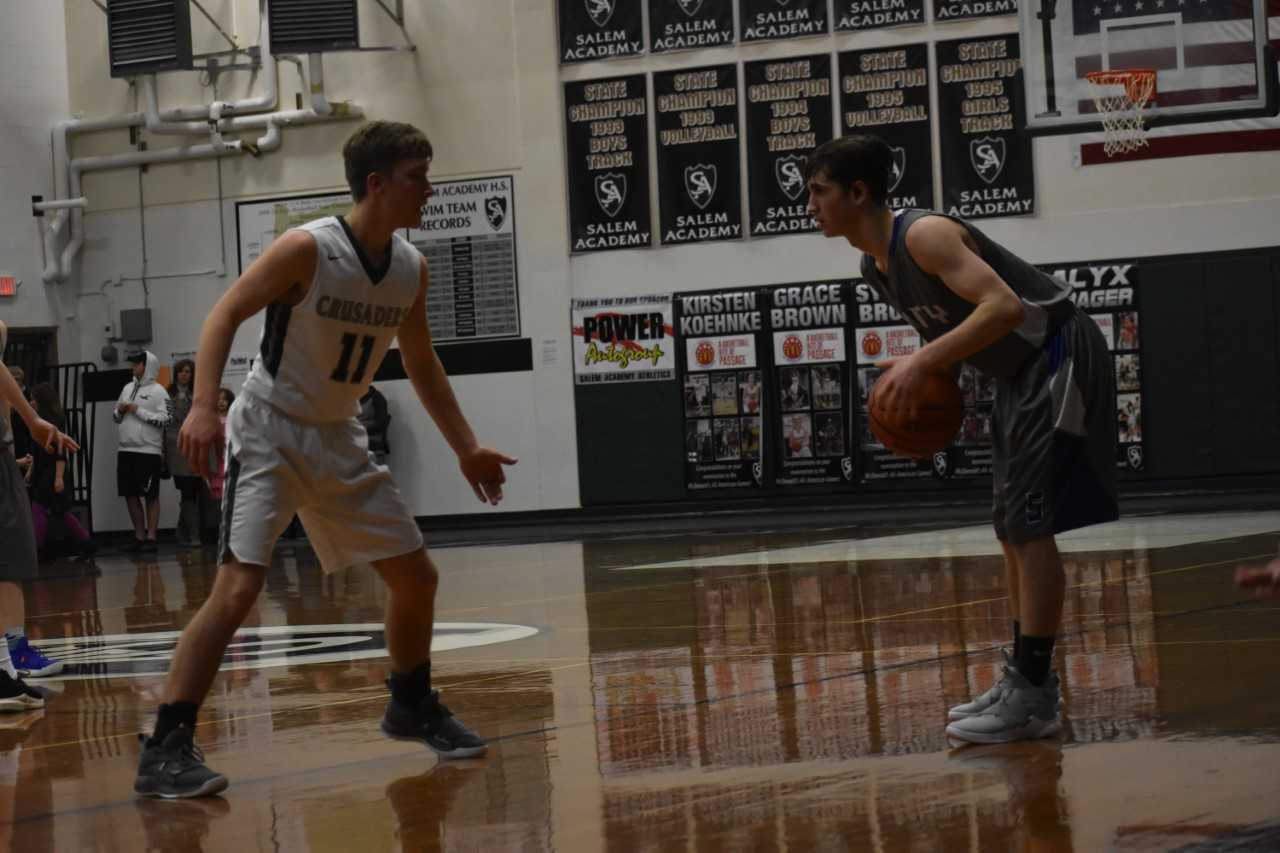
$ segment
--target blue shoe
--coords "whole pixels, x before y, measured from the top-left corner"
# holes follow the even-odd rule
[[[65,663],[50,658],[44,655],[35,647],[30,645],[24,635],[10,646],[10,656],[14,666],[21,678],[40,678],[53,676],[64,670]]]

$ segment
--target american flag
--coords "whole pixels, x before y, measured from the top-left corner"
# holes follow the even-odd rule
[[[1082,81],[1086,72],[1103,69],[1104,40],[1110,69],[1153,68],[1159,73],[1156,102],[1160,108],[1218,104],[1257,97],[1258,90],[1252,1],[1248,0],[1072,0],[1074,71]],[[1280,119],[1258,118],[1148,128],[1148,145],[1130,153],[1107,156],[1103,151],[1101,134],[1087,134],[1077,138],[1081,165],[1131,160],[1280,149]],[[1280,47],[1280,0],[1267,0],[1268,41]],[[1080,114],[1095,115],[1097,110],[1090,99],[1079,102]],[[1181,38],[1171,37],[1176,28]]]

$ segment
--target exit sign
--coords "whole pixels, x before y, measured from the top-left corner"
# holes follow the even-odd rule
[[[0,274],[0,297],[15,296],[18,282],[15,276],[6,274]]]

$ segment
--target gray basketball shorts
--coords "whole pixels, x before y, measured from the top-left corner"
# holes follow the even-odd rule
[[[227,465],[218,558],[256,565],[270,565],[273,546],[297,513],[325,572],[402,555],[423,547],[423,537],[387,468],[375,464],[369,451],[366,429],[353,417],[336,423],[305,424],[245,392],[234,401],[227,418]]]
[[[38,563],[32,514],[25,481],[19,469],[11,448],[0,445],[0,581],[21,581],[37,577]]]
[[[993,412],[993,521],[997,537],[1014,545],[1118,518],[1117,483],[1117,420],[1112,359],[1101,331],[1090,317],[1078,310],[1016,375],[997,380]]]

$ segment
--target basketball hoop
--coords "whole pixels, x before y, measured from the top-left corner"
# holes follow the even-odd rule
[[[1109,157],[1121,153],[1129,153],[1148,145],[1146,129],[1143,120],[1143,112],[1156,96],[1156,71],[1152,69],[1098,70],[1085,74],[1104,132],[1104,152]]]

